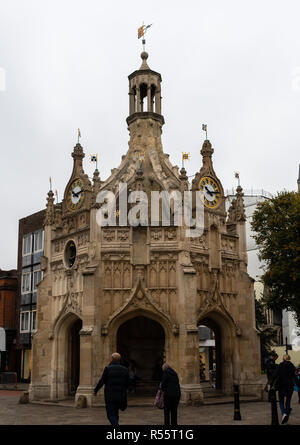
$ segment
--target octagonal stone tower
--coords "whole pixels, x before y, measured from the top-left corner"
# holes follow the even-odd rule
[[[159,382],[162,361],[167,360],[179,374],[182,392],[182,401],[187,404],[203,403],[203,390],[200,380],[199,341],[198,327],[203,325],[214,331],[216,344],[217,388],[225,394],[233,394],[233,383],[240,383],[241,394],[261,395],[259,341],[255,326],[253,281],[247,273],[247,257],[245,241],[245,219],[242,189],[238,187],[236,197],[227,216],[222,185],[213,168],[212,156],[214,151],[210,142],[205,140],[201,151],[202,163],[190,187],[185,170],[172,165],[167,154],[163,152],[161,137],[164,119],[161,113],[161,75],[150,69],[147,62],[148,54],[143,51],[141,68],[129,75],[129,115],[127,119],[130,134],[129,148],[118,168],[113,169],[110,178],[102,182],[96,169],[92,183],[84,172],[82,164],[84,153],[79,142],[73,150],[73,170],[66,186],[63,202],[55,205],[52,191],[48,192],[45,226],[45,250],[42,266],[44,277],[38,288],[37,315],[37,329],[33,338],[32,382],[30,386],[30,398],[58,400],[74,395],[85,395],[89,406],[98,404],[103,394],[93,398],[93,389],[112,352],[118,350],[127,364],[134,361],[141,378],[141,388],[154,393]],[[181,203],[185,194],[191,187],[194,197],[199,192],[204,208],[204,229],[198,237],[187,237],[186,224],[176,225],[174,205],[170,207],[170,221],[166,222],[161,209],[156,218],[151,218],[153,193],[175,193]],[[116,204],[110,225],[99,225],[99,213],[106,204],[103,193],[116,195]],[[121,196],[120,183],[124,185],[125,203]],[[129,224],[129,214],[134,215],[135,224]]]

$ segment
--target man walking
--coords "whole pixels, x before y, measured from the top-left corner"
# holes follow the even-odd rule
[[[278,354],[274,351],[272,351],[271,356],[266,360],[265,367],[267,375],[267,382],[265,386],[265,392],[269,392],[268,396],[268,400],[270,403],[270,394],[269,390],[272,384],[274,376],[274,374],[278,366],[279,365],[275,363],[278,357]]]
[[[279,402],[282,415],[282,424],[288,423],[289,416],[291,411],[290,404],[294,388],[294,384],[296,383],[296,376],[295,372],[296,370],[295,366],[291,363],[289,354],[285,354],[282,361],[277,368],[274,373],[274,377],[273,384],[277,385],[278,389],[279,397]]]
[[[265,366],[267,375],[268,383],[269,383],[272,381],[274,373],[276,370],[278,366],[276,363],[277,357],[278,359],[278,354],[274,351],[272,351],[272,353],[270,357],[266,360],[266,364]]]
[[[170,413],[171,415],[171,426],[177,426],[177,411],[181,395],[181,392],[178,375],[174,369],[172,369],[168,363],[164,363],[162,367],[163,373],[161,382],[160,387],[164,393],[164,424],[168,426],[170,425]]]
[[[129,373],[128,369],[120,364],[121,358],[120,353],[113,353],[111,356],[111,362],[104,370],[102,376],[94,390],[94,394],[95,396],[104,384],[105,386],[104,394],[106,407],[107,417],[111,424],[115,426],[119,426],[119,408],[123,411],[127,408],[127,389],[129,385]]]

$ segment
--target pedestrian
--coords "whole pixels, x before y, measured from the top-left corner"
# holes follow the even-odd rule
[[[274,373],[276,370],[278,366],[278,364],[276,364],[276,361],[278,357],[278,354],[274,351],[272,351],[271,355],[266,361],[265,366],[267,375],[268,383],[272,382]]]
[[[297,368],[296,369],[296,373],[295,371],[296,377],[296,382],[294,386],[294,390],[298,393],[298,403],[300,403],[300,366],[299,364]]]
[[[172,369],[168,363],[164,363],[162,367],[163,372],[161,381],[160,386],[164,394],[164,425],[170,425],[170,414],[171,416],[171,425],[176,427],[177,423],[177,411],[181,395],[180,385],[177,373]]]
[[[94,390],[94,394],[95,396],[104,384],[105,386],[104,393],[107,417],[111,424],[115,426],[119,425],[119,410],[124,411],[127,407],[127,389],[129,385],[129,372],[127,367],[120,365],[121,357],[119,353],[113,353],[111,356],[111,360],[109,365],[105,367],[102,376]]]
[[[278,354],[274,351],[272,351],[271,356],[266,360],[265,367],[267,375],[267,382],[265,387],[265,391],[268,392],[271,386],[274,376],[274,374],[278,366],[278,364],[276,364],[276,361],[278,357]],[[268,399],[270,402],[270,392],[269,395]]]
[[[273,385],[278,387],[279,398],[279,402],[282,415],[282,425],[288,422],[289,417],[291,410],[290,405],[293,392],[294,388],[294,384],[297,384],[296,375],[296,368],[290,360],[290,356],[287,354],[283,355],[283,360],[278,366],[274,373],[273,381]]]

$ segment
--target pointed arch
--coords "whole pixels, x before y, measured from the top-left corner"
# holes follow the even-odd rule
[[[70,393],[71,376],[74,369],[72,371],[72,346],[73,340],[72,335],[79,335],[80,330],[82,327],[82,319],[75,312],[69,311],[61,316],[56,322],[53,333],[52,357],[51,370],[52,368],[51,383],[51,399],[55,400],[67,397]],[[72,329],[76,324],[77,322],[76,333],[72,334]],[[76,338],[77,347],[79,347],[79,338]],[[78,367],[79,367],[79,358],[76,362]],[[79,373],[79,369],[75,370]]]

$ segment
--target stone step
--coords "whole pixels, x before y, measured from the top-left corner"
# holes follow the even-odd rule
[[[133,394],[128,396],[128,407],[153,407],[154,403],[155,395],[143,395]],[[231,396],[225,396],[221,397],[213,397],[208,399],[204,398],[204,405],[213,405],[230,404],[234,405],[234,398]],[[71,407],[75,407],[75,403],[74,399],[64,399],[66,400],[52,401],[33,401],[29,403],[35,404],[46,405],[58,406]],[[240,403],[257,402],[262,400],[257,397],[251,396],[240,396]],[[95,408],[99,407],[104,408],[105,404],[100,402],[94,405]]]
[[[230,404],[234,405],[234,398],[231,396],[224,396],[222,397],[218,397],[204,398],[204,405],[213,405]],[[251,396],[243,396],[241,397],[240,398],[240,403],[252,402],[256,402],[261,401],[261,399],[257,397]]]

